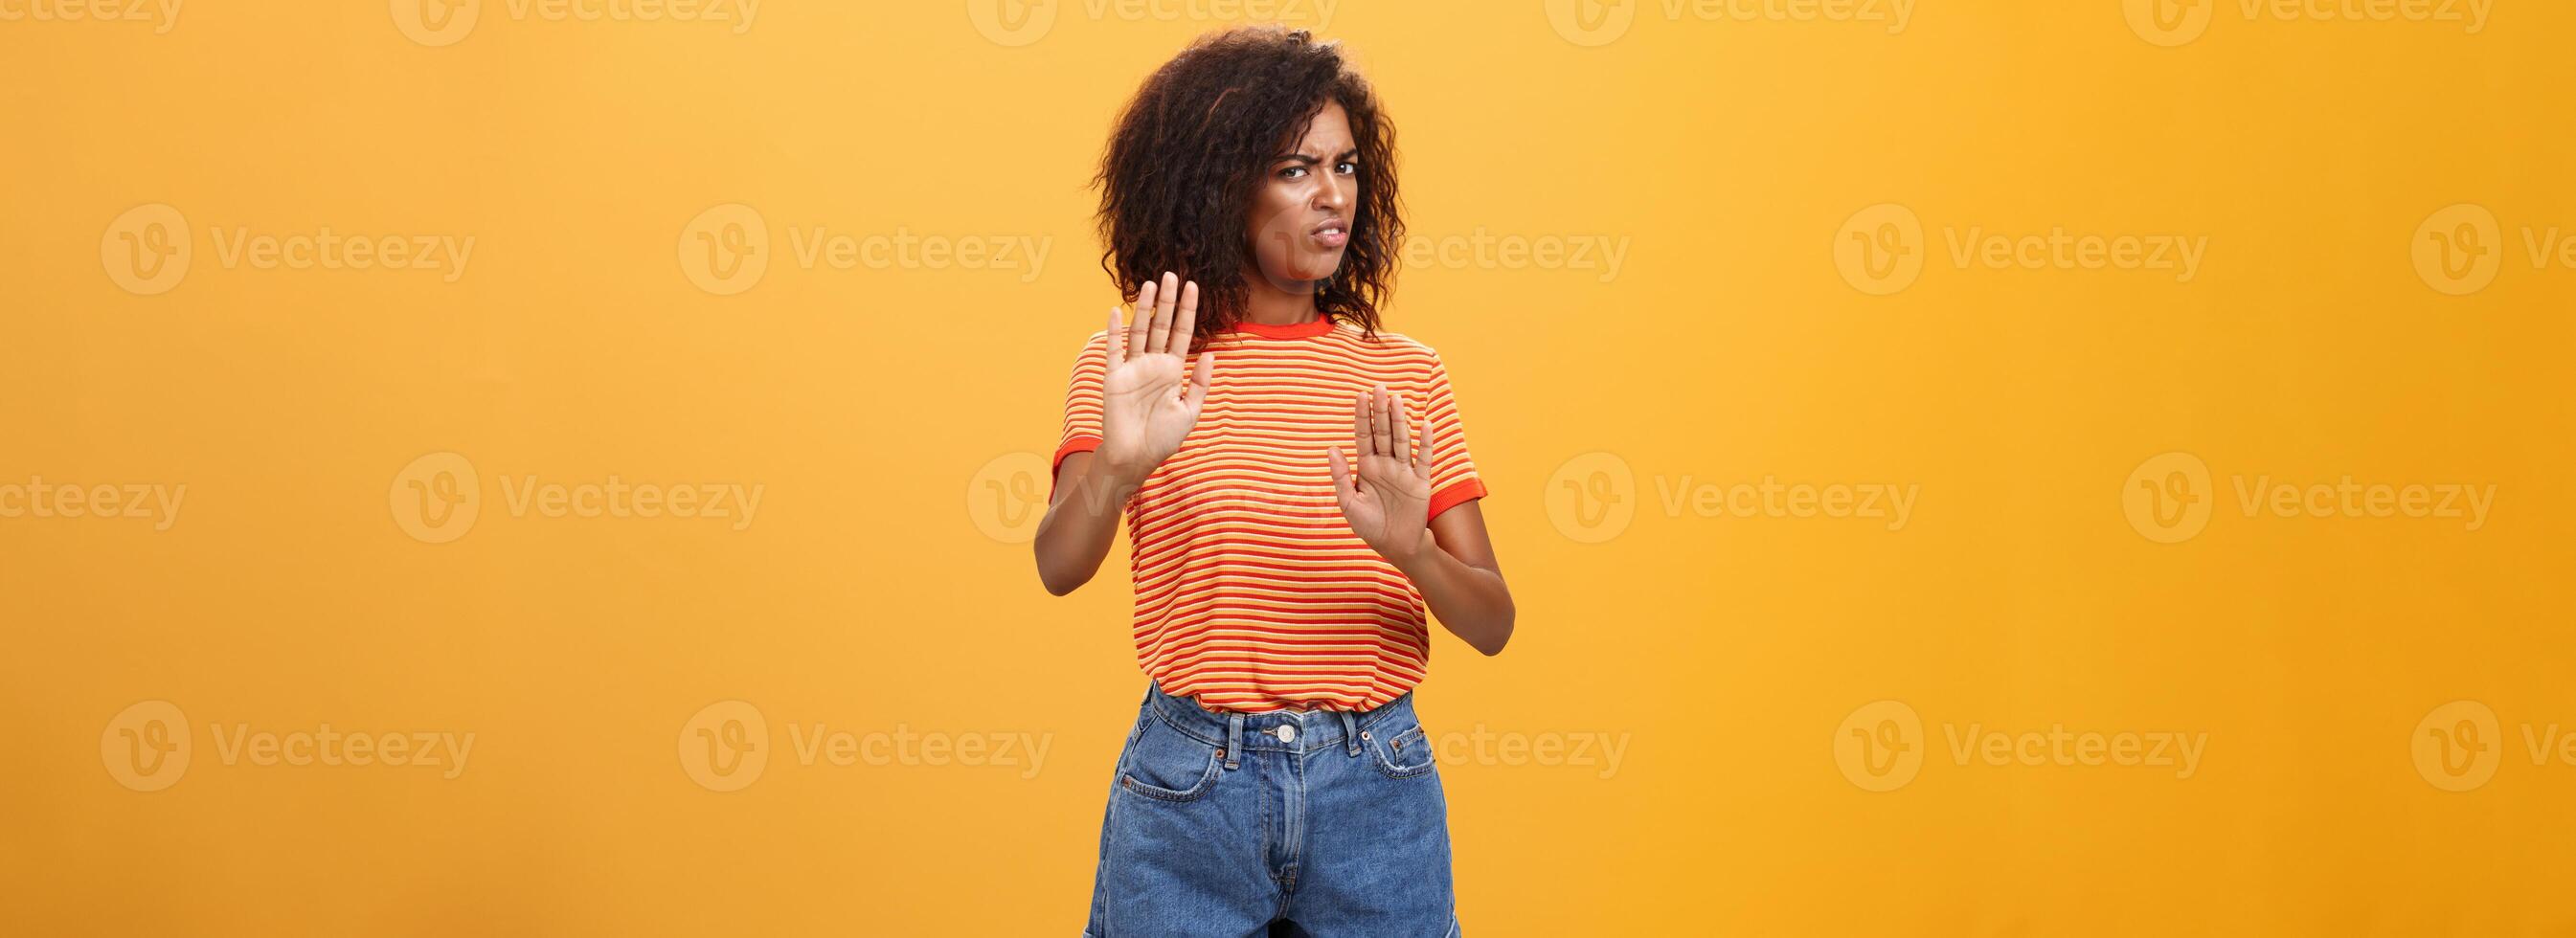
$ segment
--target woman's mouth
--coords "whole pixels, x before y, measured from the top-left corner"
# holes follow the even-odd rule
[[[1310,233],[1310,240],[1327,249],[1337,249],[1346,245],[1348,238],[1347,224],[1335,222],[1320,226]]]

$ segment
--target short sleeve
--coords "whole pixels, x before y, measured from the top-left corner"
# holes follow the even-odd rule
[[[1060,440],[1051,460],[1051,476],[1072,453],[1094,451],[1101,442],[1104,385],[1108,333],[1104,330],[1093,335],[1074,363],[1065,402]]]
[[[1435,517],[1451,507],[1484,497],[1487,493],[1472,460],[1462,416],[1451,387],[1444,363],[1435,352],[1425,390],[1433,444],[1432,494],[1428,506],[1429,516]]]

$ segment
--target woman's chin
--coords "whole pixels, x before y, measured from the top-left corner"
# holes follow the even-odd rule
[[[1315,256],[1299,266],[1301,272],[1299,279],[1311,282],[1329,280],[1337,271],[1343,255],[1342,251],[1337,249],[1329,253]]]
[[[1296,293],[1312,292],[1333,276],[1337,269],[1336,263],[1312,266],[1301,265],[1285,275],[1276,272],[1264,271],[1264,279],[1281,292]]]

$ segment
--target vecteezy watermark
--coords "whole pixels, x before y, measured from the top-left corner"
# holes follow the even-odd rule
[[[1606,45],[1626,35],[1642,10],[1660,15],[1665,21],[1696,21],[1702,23],[1838,24],[1882,28],[1887,35],[1901,34],[1912,20],[1916,0],[1545,0],[1545,16],[1559,37],[1574,45],[1590,47]]]
[[[1583,768],[1592,769],[1597,779],[1608,780],[1617,775],[1631,741],[1631,734],[1596,731],[1495,731],[1480,721],[1469,731],[1449,731],[1430,735],[1434,761],[1444,766]]]
[[[2408,245],[2413,268],[2426,285],[2447,296],[2465,296],[2486,289],[2507,265],[2507,258],[2518,258],[2535,271],[2576,270],[2576,233],[2557,226],[2519,225],[2516,251],[2507,245],[2498,216],[2480,204],[2458,203],[2433,212],[2416,227]]]
[[[823,722],[788,722],[786,751],[798,767],[934,768],[1011,769],[1023,781],[1039,775],[1054,739],[1054,733],[916,730],[907,723],[864,730],[837,728]],[[768,771],[775,742],[764,714],[755,705],[739,699],[708,704],[682,723],[677,739],[677,756],[683,772],[701,787],[718,792],[738,791],[758,781]]]
[[[155,35],[166,34],[176,27],[184,0],[0,0],[0,23],[28,22],[51,23],[149,23]]]
[[[1033,281],[1041,274],[1054,240],[1046,235],[918,233],[907,226],[876,232],[836,231],[822,224],[787,227],[788,258],[801,270],[947,270],[1016,272],[1021,283]],[[677,242],[677,259],[683,275],[702,290],[717,296],[736,295],[757,286],[771,266],[773,238],[762,213],[742,203],[728,203],[705,209],[682,227]]]
[[[581,519],[665,519],[723,522],[731,531],[742,532],[754,523],[765,494],[765,484],[733,482],[633,483],[613,472],[602,479],[547,481],[534,474],[498,475],[504,511],[512,518]],[[479,472],[470,460],[455,452],[435,452],[418,457],[395,474],[387,498],[395,524],[413,539],[432,544],[451,542],[473,530],[484,504]]]
[[[1622,270],[1631,238],[1592,234],[1494,234],[1479,225],[1470,233],[1439,236],[1407,234],[1398,257],[1409,269],[1437,268],[1455,270],[1563,270],[1595,272],[1596,280],[1607,284]]]
[[[1032,540],[1048,506],[1047,486],[1051,483],[1052,469],[1046,456],[1024,451],[1004,454],[987,462],[970,477],[965,495],[968,515],[978,530],[986,536],[1002,543],[1025,543]]]
[[[2461,482],[2427,483],[2362,482],[2345,473],[2330,481],[2282,480],[2269,474],[2247,475],[2231,475],[2232,501],[2245,517],[2377,519],[2443,519],[2460,521],[2467,532],[2481,531],[2495,502],[2497,485]],[[2151,541],[2173,544],[2193,538],[2207,526],[2219,500],[2208,465],[2195,454],[2177,451],[2158,454],[2143,461],[2122,481],[2121,507],[2132,528]]]
[[[2062,723],[2017,732],[1992,729],[1977,721],[1965,725],[1943,722],[1943,749],[1957,767],[2105,767],[2171,770],[2176,781],[2196,776],[2206,749],[2208,733],[2159,730],[2070,730]],[[1835,764],[1847,780],[1866,791],[1887,793],[1911,783],[1921,771],[1929,744],[1919,712],[1901,700],[1878,700],[1857,707],[1835,728],[1832,743]]]
[[[50,482],[40,475],[31,475],[26,482],[0,482],[0,519],[34,518],[43,519],[100,519],[149,521],[155,533],[169,530],[175,523],[188,492],[186,483],[96,484]]]
[[[477,239],[473,235],[344,233],[326,225],[311,231],[267,232],[241,225],[209,226],[205,229],[217,263],[227,270],[288,271],[381,271],[434,273],[442,283],[454,283],[465,275]],[[102,267],[114,284],[136,295],[156,295],[173,289],[186,277],[196,256],[195,239],[182,212],[168,204],[153,203],[132,207],[112,220],[102,233],[100,247]]]
[[[2482,701],[2463,699],[2433,707],[2416,723],[2408,739],[2409,755],[2420,777],[2436,788],[2451,792],[2467,792],[2486,786],[2505,761],[2505,750],[2517,747],[2536,768],[2552,765],[2576,766],[2576,728],[2551,721],[2544,726],[2526,720],[2517,724],[2519,747],[2507,746],[2497,713]]]
[[[1077,5],[1080,13],[1090,21],[1230,23],[1247,21],[1277,23],[1309,28],[1319,33],[1328,32],[1340,0],[965,0],[966,14],[973,27],[989,41],[1005,47],[1028,46],[1046,37],[1061,14]]]
[[[1889,532],[1901,531],[1908,522],[1919,495],[1919,484],[1864,482],[1785,482],[1773,473],[1759,478],[1708,479],[1687,473],[1653,476],[1653,504],[1667,518],[1874,520]],[[1600,543],[1622,534],[1633,520],[1641,499],[1635,473],[1623,458],[1608,452],[1590,452],[1567,459],[1551,476],[1542,495],[1550,520],[1561,534],[1580,543]]]
[[[2442,24],[2462,27],[2466,34],[2474,35],[2483,31],[2494,0],[2232,0],[2121,0],[2125,17],[2133,33],[2156,46],[2173,47],[2188,44],[2205,33],[2221,10],[2232,5],[2247,22],[2275,21],[2285,23],[2385,23]]]
[[[2535,768],[2554,765],[2576,766],[2576,728],[2553,722],[2542,725],[2527,721],[2518,723],[2519,747],[2507,746],[2497,713],[2483,702],[2463,699],[2435,706],[2418,721],[2408,738],[2409,755],[2420,777],[2439,790],[2462,793],[2483,787],[2499,772],[2507,748],[2519,748]]]
[[[256,729],[246,722],[210,724],[216,759],[221,766],[428,769],[447,781],[458,777],[467,769],[476,733],[447,731],[343,731],[324,721],[312,728]],[[195,761],[197,749],[189,720],[181,709],[167,700],[148,700],[131,705],[109,720],[100,737],[100,755],[107,773],[122,786],[138,792],[158,791],[177,784]]]
[[[2209,237],[2178,233],[2075,232],[2058,225],[2042,231],[1996,231],[1981,225],[1943,226],[1940,256],[1957,270],[2150,272],[2169,276],[2177,283],[2191,283],[2201,270]],[[1879,203],[1854,212],[1833,234],[1832,254],[1836,267],[1847,284],[1866,294],[1883,296],[1903,291],[1919,278],[1928,257],[1935,255],[1919,216],[1901,203]]]
[[[762,0],[495,0],[489,4],[484,0],[389,0],[393,23],[404,36],[424,46],[437,47],[455,44],[472,33],[488,4],[512,22],[643,24],[670,23],[714,24],[737,36],[749,32],[757,18]]]

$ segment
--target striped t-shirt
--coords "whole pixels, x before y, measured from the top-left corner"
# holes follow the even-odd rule
[[[1356,327],[1321,319],[1288,327],[1241,323],[1204,346],[1217,354],[1201,419],[1175,454],[1154,471],[1126,505],[1135,598],[1133,633],[1141,668],[1167,692],[1216,710],[1367,709],[1392,701],[1424,679],[1429,651],[1425,604],[1411,582],[1356,535],[1337,506],[1327,461],[1331,445],[1355,459],[1353,405],[1357,392],[1381,383],[1403,399],[1411,419],[1428,412],[1435,441],[1430,515],[1487,494],[1470,460],[1464,429],[1440,358],[1429,346],[1388,332],[1366,340]],[[1055,463],[1100,444],[1107,334],[1093,334],[1074,366]]]

